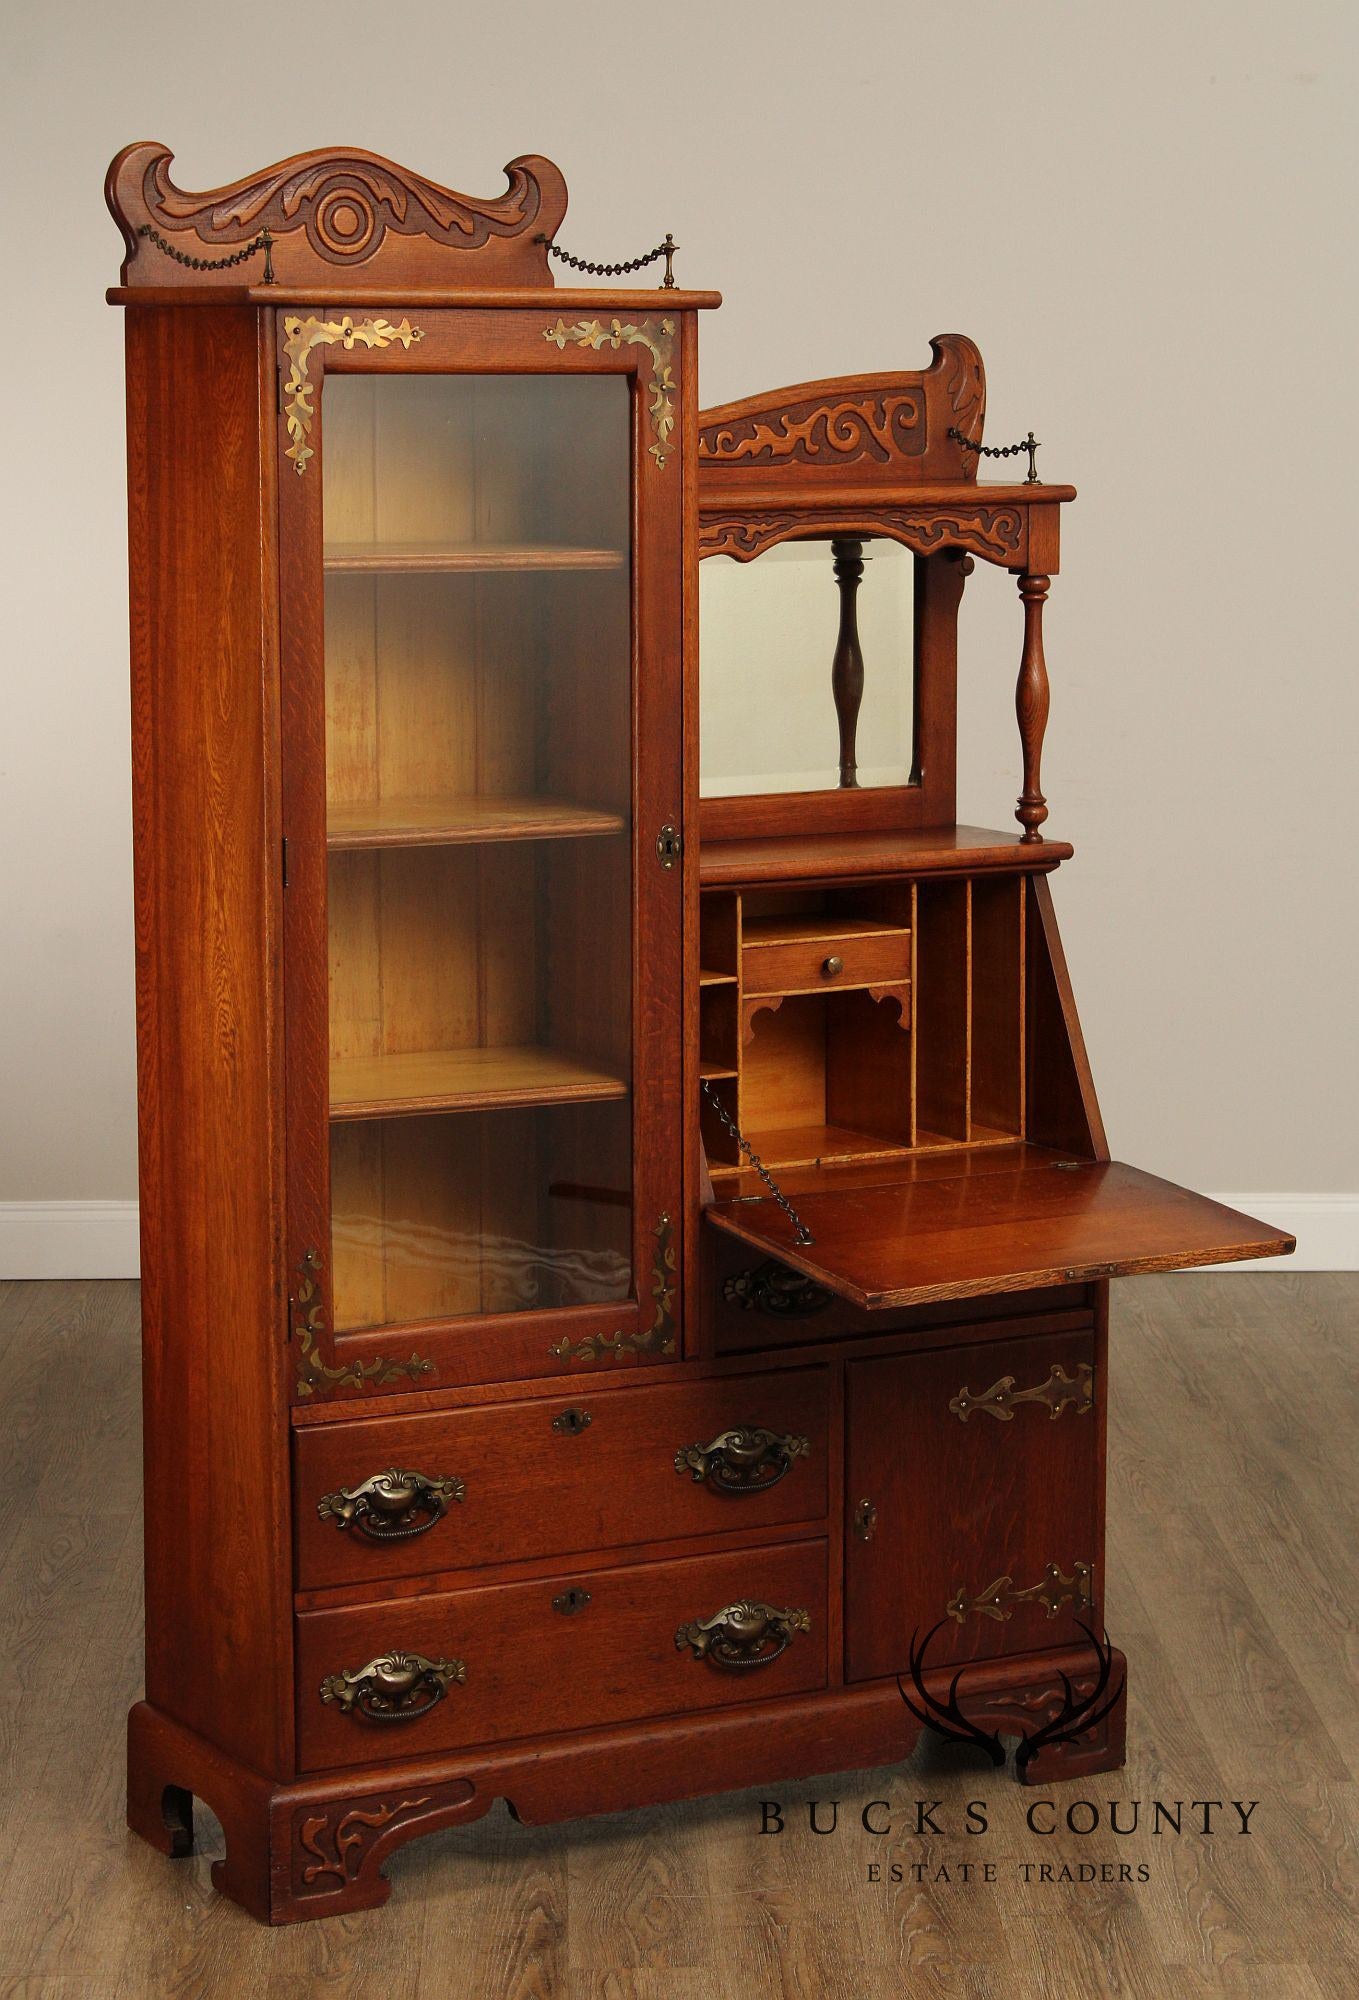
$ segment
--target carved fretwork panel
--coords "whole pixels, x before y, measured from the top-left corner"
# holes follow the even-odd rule
[[[960,549],[1007,568],[1021,567],[1028,546],[1029,512],[1024,506],[963,503],[959,506],[908,508],[819,508],[814,504],[797,508],[747,510],[733,503],[726,511],[704,505],[699,536],[701,556],[725,555],[746,563],[776,544],[791,539],[822,539],[845,536],[889,538],[923,556],[947,549]]]
[[[975,479],[977,459],[948,434],[952,428],[974,443],[981,441],[985,402],[984,372],[978,348],[963,335],[942,335],[930,341],[934,358],[928,370],[844,378],[803,384],[747,398],[701,413],[699,439],[700,492],[706,506],[740,486],[767,486],[784,474],[809,484],[892,485]]]
[[[340,273],[366,284],[402,281],[474,286],[552,284],[546,245],[565,215],[565,180],[552,163],[536,155],[515,159],[506,169],[507,191],[488,200],[461,195],[378,156],[355,149],[302,153],[245,180],[199,193],[181,189],[169,178],[173,154],[160,143],[142,142],[124,149],[109,168],[105,199],[127,242],[122,282],[136,287],[260,283],[266,273],[262,255],[227,270],[200,268],[241,251],[266,231],[270,234],[272,273],[281,285],[333,285]]]

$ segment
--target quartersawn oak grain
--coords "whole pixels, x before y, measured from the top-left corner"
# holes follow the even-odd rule
[[[954,1614],[931,1675],[1011,1734],[1053,1715],[1090,1658],[1069,1600],[1050,1622],[1023,1587],[1079,1563],[1103,1618],[1106,1274],[1284,1250],[1290,1239],[1109,1159],[1047,879],[1071,848],[1048,838],[1039,764],[1049,696],[1040,620],[1070,486],[977,483],[985,378],[973,343],[945,336],[930,370],[809,383],[699,414],[696,313],[714,294],[550,289],[546,244],[566,205],[560,174],[536,156],[513,162],[506,196],[478,202],[352,148],[310,154],[201,197],[175,188],[163,147],[120,154],[108,185],[127,250],[130,483],[146,1443],[147,1696],[128,1716],[128,1823],[164,1855],[191,1853],[195,1794],[222,1824],[216,1885],[265,1922],[344,1914],[385,1900],[387,1857],[412,1838],[478,1822],[501,1797],[530,1825],[906,1756],[919,1732],[896,1687],[918,1625],[1011,1576],[1013,1615]],[[850,545],[885,534],[915,554],[914,767],[905,786],[856,787],[854,646],[840,657],[843,786],[829,793],[697,803],[697,556],[749,559],[790,537]],[[959,605],[977,559],[1018,575],[1027,629],[1019,673],[1022,839],[955,826]],[[632,1296],[565,1305],[555,1272],[522,1310],[498,1262],[525,1231],[524,1189],[540,1173],[549,1203],[592,1205],[583,1247],[632,1250]],[[619,417],[613,512],[589,451],[608,430],[536,409],[556,476],[525,477],[518,451],[476,452],[503,377],[550,377]],[[322,1677],[400,1649],[465,1657],[468,1679],[427,1715],[384,1728],[321,1700]],[[343,1489],[401,1468],[466,1480],[465,1499],[389,1542],[339,1524]],[[676,1628],[754,1599],[809,1614],[788,1648],[736,1674],[676,1646]],[[774,1481],[744,1494],[693,1481],[688,1454],[725,1433],[737,1458],[765,1426],[802,1438]],[[1090,1410],[959,1417],[957,1393],[1042,1383],[1053,1366],[1095,1373]],[[1028,1783],[1113,1771],[1125,1757],[1124,1706],[1031,1764]],[[771,1148],[814,1241],[798,1247],[699,1085]],[[284,456],[301,423],[287,320],[313,309],[335,320],[309,352],[310,459]],[[101,1686],[88,1646],[43,1673],[39,1731]],[[418,319],[410,344],[368,349],[351,323],[364,309]],[[211,263],[270,228],[278,277]],[[74,1485],[48,1477],[42,1521],[89,1507],[85,1459]],[[471,387],[431,451],[426,413],[445,376]],[[405,415],[380,432],[371,385],[404,376]],[[523,698],[538,635],[552,640],[543,712]],[[629,702],[602,696],[627,619]],[[371,471],[383,454],[396,478],[380,523]],[[525,947],[533,909],[554,913],[546,948]],[[144,222],[202,261],[180,272]],[[418,1254],[387,1254],[393,1224]]]

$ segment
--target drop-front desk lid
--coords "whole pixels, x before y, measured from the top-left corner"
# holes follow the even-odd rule
[[[1022,1145],[987,1163],[991,1171],[960,1171],[956,1177],[913,1178],[795,1192],[792,1200],[813,1241],[798,1246],[790,1220],[770,1197],[718,1200],[704,1211],[711,1225],[816,1281],[861,1308],[880,1310],[1107,1277],[1285,1254],[1294,1248],[1294,1238],[1218,1203],[1121,1163],[1074,1162],[1060,1153]]]

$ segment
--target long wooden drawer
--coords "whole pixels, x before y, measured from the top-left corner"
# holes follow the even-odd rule
[[[315,1770],[702,1709],[822,1688],[826,1681],[826,1543],[816,1541],[659,1563],[300,1614],[297,1618],[299,1760],[303,1769]],[[711,1622],[738,1606],[740,1619]]]
[[[309,1589],[600,1549],[825,1517],[826,1504],[826,1370],[814,1369],[592,1393],[587,1383],[552,1398],[387,1419],[374,1416],[302,1430],[295,1438],[296,1585]]]

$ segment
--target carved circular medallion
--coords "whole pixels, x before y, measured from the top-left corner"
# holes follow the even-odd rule
[[[368,194],[364,191],[342,181],[329,187],[317,200],[306,225],[308,236],[323,254],[342,260],[359,260],[371,254],[385,235],[385,224]]]

